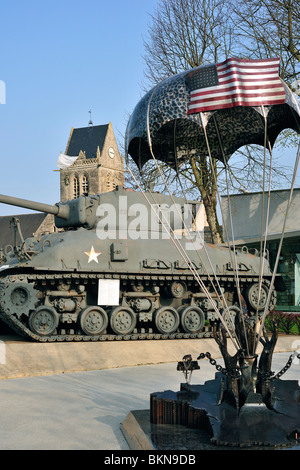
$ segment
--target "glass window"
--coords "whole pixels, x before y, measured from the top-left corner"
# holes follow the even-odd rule
[[[82,185],[82,191],[84,195],[88,195],[89,191],[89,183],[87,175],[85,175],[83,176]]]
[[[295,281],[294,291],[295,293],[295,306],[300,306],[300,253],[295,253],[294,262],[295,263],[294,265],[295,275],[294,273]]]
[[[73,198],[75,199],[79,197],[79,180],[78,176],[75,175],[74,177],[73,184]]]
[[[106,176],[106,191],[111,191],[112,187],[112,179],[111,174],[109,171]]]

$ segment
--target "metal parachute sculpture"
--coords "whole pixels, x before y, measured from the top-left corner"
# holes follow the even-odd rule
[[[290,128],[300,134],[300,112],[297,99],[285,83],[279,77],[280,59],[252,60],[229,59],[221,63],[198,67],[164,80],[145,95],[136,106],[128,122],[125,141],[126,153],[130,155],[140,170],[149,159],[164,161],[176,170],[193,154],[208,156],[222,161],[225,165],[235,151],[246,144],[257,144],[271,150],[278,135],[283,129]],[[204,427],[211,436],[211,442],[221,445],[242,446],[268,446],[293,445],[300,430],[300,389],[296,381],[281,382],[280,377],[291,366],[293,354],[284,369],[275,375],[271,370],[272,357],[278,334],[276,324],[270,339],[263,325],[271,307],[270,300],[284,233],[284,226],[268,293],[262,290],[263,275],[261,270],[259,286],[255,292],[257,303],[257,316],[249,318],[244,300],[239,289],[238,264],[233,260],[239,304],[236,315],[232,319],[228,309],[230,328],[225,324],[220,314],[220,321],[215,323],[214,336],[224,360],[225,368],[219,367],[215,379],[201,386],[183,384],[180,393],[167,392],[151,394],[151,422],[163,424],[182,424],[194,427]],[[188,354],[178,365],[178,370],[182,370],[186,376],[199,367]],[[227,341],[228,333],[236,348],[236,352],[233,356],[228,353]],[[298,148],[291,191],[291,196],[299,161],[299,152]],[[221,297],[221,287],[215,278],[212,282]],[[209,354],[201,354],[198,359],[208,358],[215,364]],[[262,314],[260,307],[261,297],[266,297]],[[260,357],[256,350],[260,342],[263,348]],[[233,242],[231,248],[234,257],[236,250]],[[262,253],[262,266],[265,253],[265,244]]]
[[[140,168],[154,156],[176,168],[186,157],[188,151],[208,155],[207,142],[212,156],[222,161],[227,161],[238,148],[247,144],[255,144],[264,145],[265,132],[272,147],[278,135],[283,129],[290,128],[298,132],[300,121],[298,103],[290,89],[278,76],[279,59],[251,61],[239,59],[229,59],[222,63],[215,65],[201,66],[166,79],[147,93],[136,106],[128,122],[126,136],[126,150]]]

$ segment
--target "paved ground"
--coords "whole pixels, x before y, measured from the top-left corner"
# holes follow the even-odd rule
[[[120,425],[125,419],[130,410],[149,409],[149,396],[151,392],[169,389],[178,390],[180,382],[184,380],[182,374],[176,371],[176,363],[160,364],[56,374],[44,376],[26,377],[0,380],[0,413],[1,419],[0,450],[10,449],[55,450],[63,449],[68,450],[84,449],[97,450],[125,450],[129,449],[120,429]],[[210,378],[214,378],[215,370],[206,360],[202,360],[200,371],[195,371],[191,383],[202,383]],[[275,353],[272,368],[276,373],[285,365],[290,353]],[[296,359],[293,365],[282,378],[296,380],[300,378],[300,363]]]
[[[129,341],[79,342],[65,342],[41,343],[25,340],[17,336],[0,336],[0,379],[38,376],[93,370],[108,369],[118,367],[126,367],[176,362],[180,360],[186,354],[191,354],[194,359],[202,352],[210,352],[214,358],[220,357],[220,350],[214,338],[207,338],[183,340],[178,339],[153,341],[149,340]],[[280,335],[277,342],[275,352],[293,351],[300,348],[300,336],[290,335]],[[230,354],[236,352],[230,340],[228,344]],[[262,349],[259,345],[258,352]]]

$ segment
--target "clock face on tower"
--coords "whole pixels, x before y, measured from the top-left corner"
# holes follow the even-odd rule
[[[115,151],[114,151],[113,147],[109,147],[108,152],[109,157],[112,159],[113,159],[115,155]]]

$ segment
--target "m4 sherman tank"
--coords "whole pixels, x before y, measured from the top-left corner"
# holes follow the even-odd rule
[[[8,253],[3,254],[0,266],[0,318],[18,333],[38,341],[65,341],[78,340],[186,338],[204,336],[204,323],[219,320],[228,323],[240,308],[241,299],[249,317],[262,311],[266,303],[272,274],[265,258],[261,294],[258,296],[260,265],[260,258],[256,252],[250,252],[246,248],[233,250],[228,247],[205,244],[195,228],[195,218],[198,208],[198,203],[161,194],[141,193],[118,188],[114,191],[94,196],[84,196],[53,206],[0,195],[0,202],[54,214],[57,232],[23,240],[18,224],[15,220],[15,231],[20,233],[21,243]],[[276,290],[281,283],[276,280],[270,302],[270,310],[275,306]],[[235,288],[237,276],[239,289]]]

